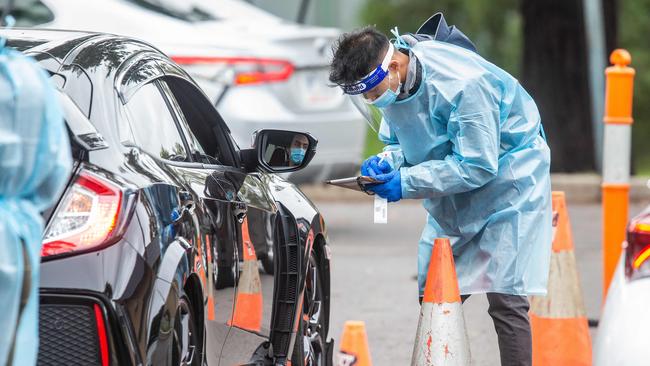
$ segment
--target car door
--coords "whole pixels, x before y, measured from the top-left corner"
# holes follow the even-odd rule
[[[144,302],[127,302],[125,306],[132,319],[141,324],[134,324],[147,364],[166,364],[170,362],[170,348],[173,342],[166,325],[170,314],[175,314],[177,304],[183,294],[190,295],[185,286],[193,273],[201,273],[204,241],[200,235],[197,211],[182,178],[175,168],[176,164],[191,163],[190,150],[177,127],[175,118],[161,92],[159,84],[156,80],[139,84],[123,107],[128,125],[123,144],[129,149],[125,156],[123,169],[133,172],[134,182],[139,187],[136,214],[143,230],[146,245],[142,254],[156,276],[148,283],[151,287]],[[144,60],[132,67],[133,72],[125,75],[142,79],[137,72],[157,73],[156,66]],[[203,301],[190,296],[191,305],[202,307]]]
[[[249,361],[257,349],[269,339],[275,280],[273,276],[273,237],[277,213],[277,207],[261,180],[254,174],[247,174],[237,166],[237,159],[225,126],[211,104],[193,84],[181,77],[169,77],[163,83],[173,110],[177,111],[179,125],[185,136],[195,162],[202,162],[202,167],[182,167],[187,173],[189,183],[205,203],[214,218],[223,217],[232,223],[236,236],[234,254],[217,251],[215,257],[216,279],[222,291],[234,290],[234,300],[231,305],[224,302],[221,306],[232,306],[232,316],[226,323],[231,325],[221,356],[221,365],[241,364]],[[231,263],[235,265],[235,276],[234,287],[228,287],[231,283],[220,281],[223,276],[227,281]],[[260,270],[257,263],[261,259],[267,260],[266,271]],[[214,306],[220,307],[218,300]]]

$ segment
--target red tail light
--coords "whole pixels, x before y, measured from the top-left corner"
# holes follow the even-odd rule
[[[115,185],[105,179],[83,170],[77,177],[74,183],[67,191],[53,216],[44,236],[41,256],[44,257],[74,252],[86,251],[99,248],[110,243],[115,238],[116,230],[121,209],[122,197],[122,191]]]
[[[625,268],[626,266],[626,274],[629,278],[633,279],[650,276],[650,214],[645,214],[632,220],[628,228],[627,239]]]
[[[194,66],[217,65],[225,66],[231,68],[234,73],[232,81],[235,85],[247,85],[274,82],[279,82],[288,80],[293,73],[294,67],[290,62],[285,60],[256,58],[238,57],[220,57],[188,56],[171,56],[172,60],[183,66]]]
[[[94,312],[95,316],[97,333],[98,337],[100,355],[101,359],[101,366],[109,366],[109,353],[107,331],[105,324],[103,313],[101,308],[98,304],[94,304]]]

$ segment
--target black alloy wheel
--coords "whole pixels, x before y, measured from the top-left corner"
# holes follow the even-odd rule
[[[318,260],[312,247],[309,258],[303,305],[303,310],[298,329],[292,360],[292,365],[309,366],[323,366],[327,365],[326,358],[326,329],[324,313],[328,309],[325,309],[322,275]]]
[[[172,358],[174,365],[189,366],[201,366],[201,346],[199,334],[191,305],[186,297],[182,296],[179,300],[175,317],[172,345]]]

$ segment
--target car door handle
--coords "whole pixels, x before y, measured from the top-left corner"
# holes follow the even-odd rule
[[[191,206],[194,202],[192,195],[187,191],[181,189],[178,193],[180,204],[183,207],[187,207]]]
[[[233,213],[236,219],[240,224],[243,223],[244,219],[246,218],[247,212],[247,206],[245,203],[241,202],[232,202],[232,207]]]
[[[183,215],[186,211],[190,211],[193,209],[194,201],[192,196],[189,192],[184,190],[178,191],[179,203],[179,208],[174,208],[172,212],[172,222],[178,221]]]

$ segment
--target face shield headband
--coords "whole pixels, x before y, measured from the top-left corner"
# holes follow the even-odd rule
[[[388,73],[388,66],[392,58],[394,47],[390,42],[389,47],[385,56],[381,64],[377,66],[378,67],[359,81],[353,84],[341,85],[342,88],[345,94],[352,95],[356,95],[361,94],[370,90],[382,82]]]

